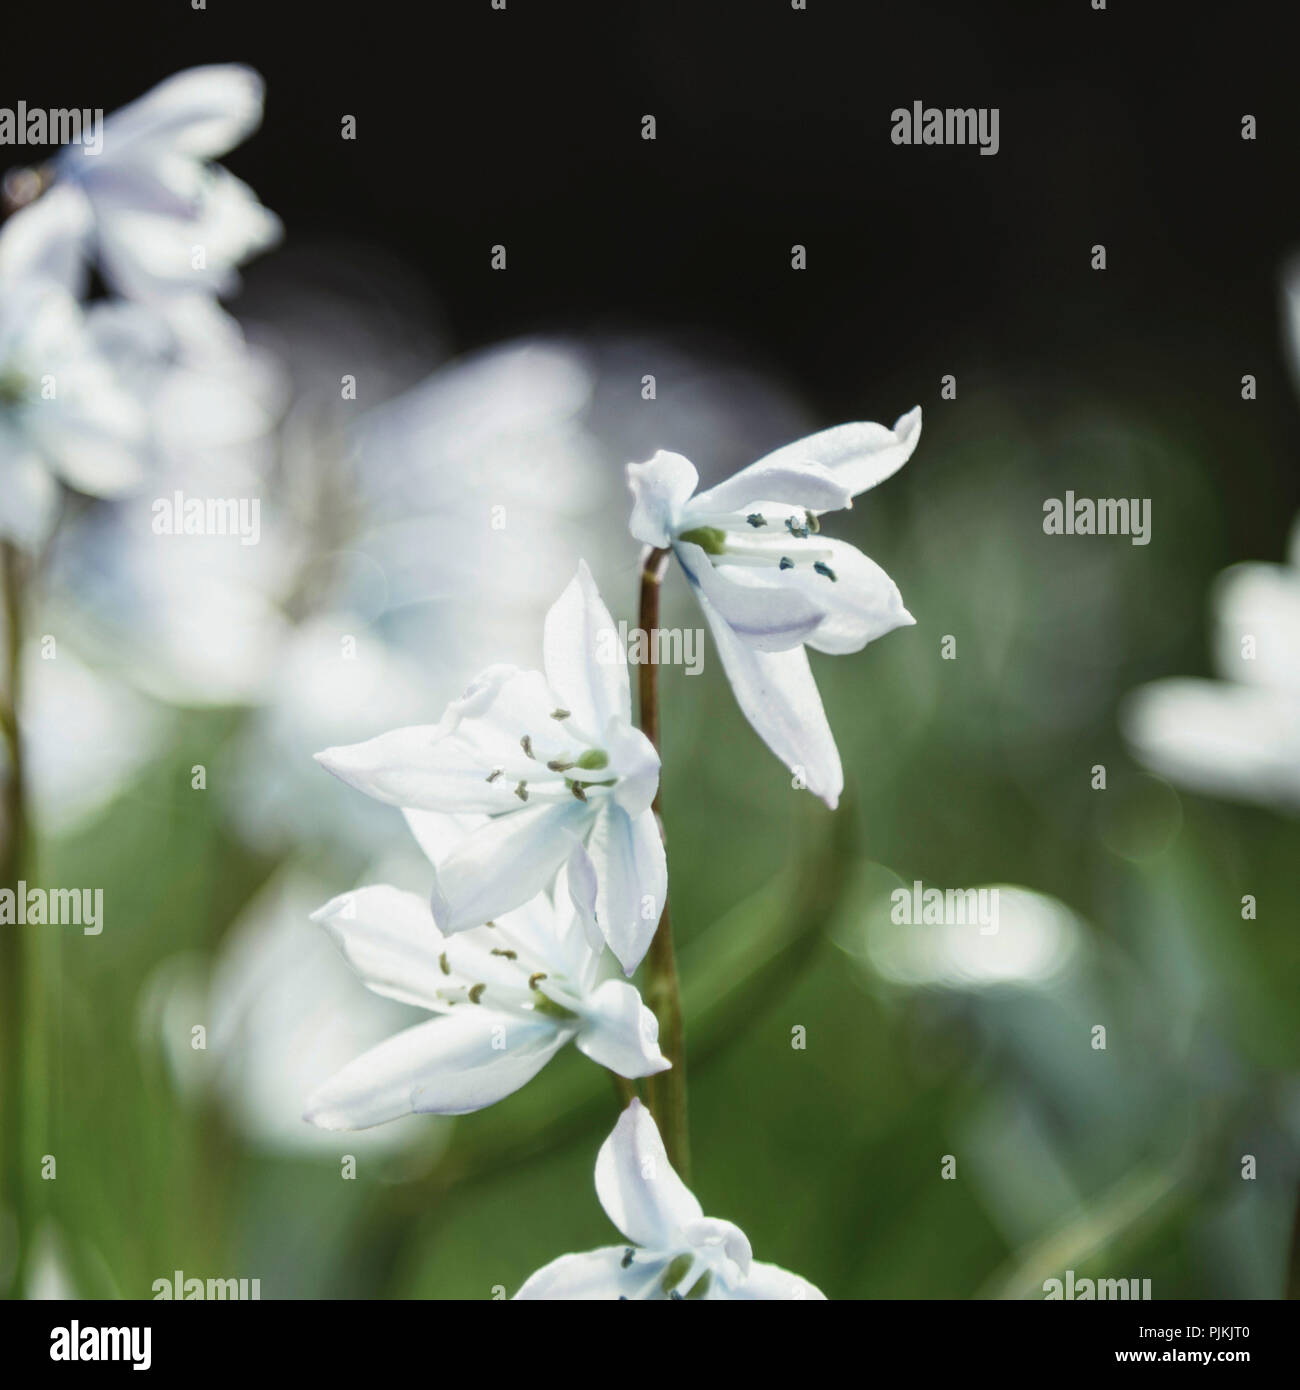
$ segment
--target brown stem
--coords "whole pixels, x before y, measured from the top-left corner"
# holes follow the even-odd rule
[[[684,1024],[668,900],[666,895],[659,922],[647,955],[648,970],[647,1001],[659,1019],[661,1049],[671,1064],[671,1070],[648,1078],[647,1092],[650,1108],[659,1127],[670,1162],[685,1182],[689,1182],[690,1168],[687,1114]],[[648,546],[642,557],[639,620],[640,631],[648,635],[658,627],[660,588],[671,552],[667,550]],[[638,665],[638,684],[640,727],[658,751],[660,744],[657,664],[646,660]],[[662,837],[664,832],[661,808],[662,777],[652,806]]]

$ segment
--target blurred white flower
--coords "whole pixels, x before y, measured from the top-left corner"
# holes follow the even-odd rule
[[[584,557],[603,586],[618,582],[630,598],[636,587],[635,558],[609,516],[621,504],[624,465],[664,441],[723,466],[753,454],[765,439],[798,433],[806,418],[780,386],[751,369],[683,350],[662,339],[630,337],[578,339],[538,338],[511,341],[454,360],[392,402],[369,413],[357,432],[357,485],[363,517],[352,546],[372,560],[388,582],[383,624],[390,639],[413,654],[437,645],[441,669],[430,673],[444,702],[461,691],[475,672],[496,660],[528,664],[545,606]]]
[[[30,548],[40,543],[51,525],[58,498],[58,481],[93,496],[117,496],[130,490],[141,481],[147,426],[146,416],[138,401],[127,392],[95,346],[79,304],[63,289],[51,281],[0,278],[0,536]]]
[[[920,438],[920,407],[899,418],[892,430],[875,423],[851,422],[777,449],[706,492],[697,493],[698,473],[687,457],[660,450],[648,462],[627,467],[634,503],[630,526],[633,536],[648,546],[672,549],[697,595],[740,706],[759,736],[819,796],[834,808],[843,786],[841,763],[803,647],[837,654],[853,652],[897,627],[914,623],[890,577],[855,547],[820,535],[819,514],[851,506],[853,497],[891,476],[907,461]]]
[[[1300,812],[1300,526],[1297,522],[1291,533],[1288,566],[1253,563],[1235,565],[1219,577],[1213,599],[1215,614],[1214,662],[1224,681],[1175,678],[1154,682],[1132,693],[1121,712],[1122,727],[1137,756],[1155,771],[1197,791]]]
[[[25,656],[26,694],[23,739],[31,775],[34,814],[43,831],[70,833],[113,800],[148,761],[165,725],[164,713],[126,686],[83,664],[65,641],[58,646],[53,659],[44,659],[40,644],[33,643]]]
[[[704,1217],[701,1205],[672,1168],[650,1112],[634,1098],[599,1151],[595,1172],[596,1193],[611,1222],[633,1243],[559,1257],[532,1275],[514,1297],[524,1300],[570,1300],[699,1299],[722,1300],[824,1300],[824,1295],[811,1283],[772,1264],[753,1261],[749,1240],[737,1226],[724,1220]]]
[[[324,1129],[362,1129],[411,1113],[464,1114],[487,1107],[525,1085],[568,1041],[598,1064],[628,1078],[651,1075],[670,1067],[658,1048],[658,1023],[632,984],[605,976],[602,939],[581,904],[570,898],[563,872],[555,889],[475,929],[446,937],[435,928],[426,900],[389,886],[367,887],[336,897],[312,916],[327,927],[362,980],[375,992],[441,1015],[396,1035],[360,1056],[316,1090],[308,1102],[305,1118]],[[407,820],[425,851],[434,862],[453,851],[482,819],[407,811]]]
[[[259,1146],[277,1151],[338,1156],[338,1138],[301,1122],[302,1099],[355,1056],[410,1023],[414,1011],[373,994],[358,995],[355,978],[335,949],[307,920],[328,889],[298,868],[281,869],[251,900],[221,941],[208,981],[203,960],[192,954],[165,959],[140,989],[139,1026],[144,1046],[160,1046],[178,1085],[188,1095],[216,1094],[239,1133]],[[411,1121],[348,1138],[347,1152],[358,1145],[383,1154],[414,1149],[413,1160],[437,1149],[447,1137],[442,1127]],[[195,1023],[207,1025],[206,1049],[192,1046]]]
[[[88,262],[95,261],[109,287],[128,298],[154,303],[189,294],[229,295],[238,285],[237,265],[278,241],[282,226],[247,186],[214,161],[245,139],[261,123],[264,87],[259,75],[245,66],[230,64],[198,67],[175,74],[104,121],[102,150],[93,154],[83,146],[68,146],[39,177],[51,186],[11,218],[12,237],[0,255],[0,274],[36,272],[57,277],[75,294],[84,289]]]
[[[1080,919],[1060,901],[1016,885],[996,885],[974,888],[975,893],[993,896],[998,905],[995,931],[971,918],[954,921],[944,913],[942,921],[898,921],[892,913],[892,889],[870,900],[864,912],[854,912],[837,936],[838,943],[885,981],[908,988],[974,992],[1004,988],[1028,989],[1049,988],[1075,965],[1087,931]],[[880,870],[880,880],[897,883],[895,877]],[[958,890],[964,897],[973,890]],[[899,885],[907,893],[912,885]]]
[[[261,544],[246,547],[232,536],[170,536],[154,534],[147,504],[103,509],[63,527],[54,553],[52,585],[59,599],[67,631],[87,660],[127,681],[151,697],[177,706],[203,708],[257,702],[265,693],[279,654],[285,650],[292,628],[280,601],[291,585],[297,554],[293,539],[263,515]]]
[[[219,779],[231,829],[263,853],[298,843],[324,844],[345,851],[381,852],[392,842],[392,811],[334,784],[323,788],[312,755],[320,748],[355,734],[376,732],[410,722],[428,707],[429,690],[418,665],[383,641],[358,615],[331,611],[308,619],[288,632],[268,656],[271,666],[248,693],[257,705],[231,749],[232,769]]]
[[[192,296],[157,310],[119,299],[98,300],[87,310],[87,324],[95,346],[146,409],[150,424],[150,470],[154,486],[165,489],[180,487],[210,495],[215,487],[242,495],[255,488],[266,465],[272,435],[286,406],[286,384],[283,366],[270,352],[249,347],[239,324],[214,301]]]
[[[316,756],[337,777],[378,800],[405,809],[485,814],[491,817],[437,863],[433,915],[444,935],[465,931],[521,906],[544,888],[566,861],[575,890],[582,893],[612,950],[630,975],[639,963],[655,931],[667,890],[666,862],[652,803],[658,784],[659,758],[647,737],[632,726],[629,682],[625,662],[600,660],[603,639],[616,630],[585,564],[547,614],[544,633],[544,674],[508,666],[489,667],[436,725],[399,729],[364,743],[328,749]]]
[[[81,1296],[71,1269],[64,1238],[58,1228],[48,1218],[37,1229],[28,1263],[24,1296],[29,1301],[71,1301]]]

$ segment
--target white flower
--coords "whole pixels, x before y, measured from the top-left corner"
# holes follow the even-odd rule
[[[894,628],[914,623],[890,577],[855,547],[820,535],[819,514],[852,505],[852,498],[896,472],[911,455],[920,436],[920,407],[899,418],[892,430],[875,423],[851,423],[829,429],[770,453],[715,487],[697,495],[698,474],[689,459],[661,450],[646,463],[627,467],[634,503],[630,524],[632,535],[647,545],[672,549],[696,592],[740,707],[760,737],[812,790],[834,808],[844,784],[840,760],[805,653],[805,645],[826,653],[851,653]]]
[[[597,1195],[608,1217],[631,1243],[560,1257],[533,1274],[514,1297],[528,1300],[685,1299],[822,1300],[825,1296],[811,1283],[776,1266],[753,1261],[749,1240],[732,1222],[704,1217],[700,1204],[670,1165],[653,1118],[637,1099],[632,1101],[599,1152],[595,1172]]]
[[[613,624],[584,562],[547,615],[544,628],[544,674],[503,665],[487,669],[436,725],[400,729],[358,745],[328,749],[316,756],[335,775],[378,800],[406,809],[485,814],[491,817],[437,863],[432,911],[441,931],[449,936],[518,908],[548,885],[563,863],[627,974],[632,974],[650,943],[665,901],[668,871],[652,804],[658,783],[659,758],[652,744],[632,723],[627,665],[597,660]]]
[[[1300,520],[1292,530],[1289,566],[1255,563],[1233,566],[1220,577],[1215,598],[1216,624],[1215,659],[1224,681],[1175,678],[1158,681],[1133,692],[1122,713],[1123,731],[1139,756],[1157,772],[1199,791],[1277,807],[1292,812],[1300,812]]]
[[[14,235],[0,261],[0,274],[22,269],[57,276],[72,290],[81,289],[87,259],[96,259],[109,286],[126,297],[152,302],[194,292],[225,295],[237,287],[236,265],[279,240],[282,226],[247,186],[213,161],[247,137],[261,123],[263,80],[249,68],[232,64],[198,67],[175,74],[104,122],[101,151],[92,154],[85,146],[68,146],[41,175],[53,184],[11,219]]]
[[[670,1067],[658,1048],[658,1023],[631,983],[605,976],[601,935],[568,893],[562,872],[554,901],[547,892],[477,928],[450,936],[439,932],[422,897],[387,886],[368,887],[337,897],[312,916],[331,931],[351,965],[374,992],[433,1011],[440,1017],[411,1027],[366,1052],[319,1088],[309,1100],[305,1118],[326,1129],[362,1129],[410,1113],[464,1114],[490,1105],[523,1086],[569,1041],[598,1064],[629,1078],[651,1075]],[[407,811],[408,821],[424,849],[434,860],[474,831],[451,816]]]
[[[140,481],[148,426],[141,405],[126,392],[95,348],[79,305],[63,288],[48,280],[0,280],[0,535],[29,547],[43,539],[59,495],[56,479],[94,496],[115,496],[127,492]]]

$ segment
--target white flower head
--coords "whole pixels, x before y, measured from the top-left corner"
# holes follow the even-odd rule
[[[59,481],[90,495],[111,497],[126,493],[140,481],[148,437],[147,422],[141,405],[124,387],[95,347],[80,306],[66,290],[50,280],[0,278],[0,535],[29,547],[43,539],[57,502]]]
[[[1175,782],[1201,792],[1300,813],[1300,521],[1292,529],[1289,565],[1245,563],[1231,567],[1217,580],[1213,603],[1216,627],[1215,663],[1224,680],[1169,678],[1143,686],[1129,696],[1120,714],[1125,735],[1142,762]]]
[[[892,475],[908,460],[920,437],[920,407],[899,418],[892,429],[868,421],[841,425],[775,450],[711,489],[697,494],[698,474],[690,460],[661,450],[648,461],[627,467],[634,502],[629,529],[645,545],[672,549],[696,593],[740,706],[757,733],[783,762],[802,775],[805,785],[834,808],[844,784],[840,760],[806,656],[805,645],[829,654],[850,653],[897,627],[913,623],[892,580],[856,547],[820,534],[819,516],[852,505],[853,497]]]
[[[585,917],[585,904],[571,897],[562,871],[553,898],[545,891],[523,905],[471,930],[447,936],[436,928],[424,898],[389,886],[367,887],[335,898],[312,916],[327,927],[362,980],[376,993],[430,1010],[439,1017],[411,1027],[362,1054],[316,1090],[307,1104],[306,1119],[325,1129],[362,1129],[411,1113],[463,1114],[489,1106],[523,1086],[569,1041],[598,1064],[629,1078],[651,1075],[669,1067],[658,1046],[658,1023],[631,983],[607,976],[603,945]],[[436,859],[464,841],[482,819],[407,811],[408,822],[427,854]]]
[[[488,818],[437,863],[432,909],[439,929],[448,936],[479,926],[533,899],[567,863],[570,882],[628,975],[639,965],[658,924],[667,892],[666,862],[652,803],[658,786],[659,756],[645,735],[632,726],[627,665],[597,658],[614,626],[584,562],[547,615],[544,628],[544,673],[499,665],[482,673],[437,725],[403,728],[357,745],[327,749],[316,757],[331,773],[376,799],[405,809],[485,814]]]
[[[129,298],[156,303],[193,293],[225,295],[237,287],[236,266],[279,240],[282,225],[243,183],[214,161],[243,140],[261,123],[264,87],[259,74],[237,63],[197,67],[175,74],[104,121],[100,151],[70,145],[51,162],[52,186],[11,218],[14,234],[0,260],[0,273],[23,270],[57,277],[76,293],[82,288],[87,261],[96,261],[109,287]]]
[[[631,1243],[558,1258],[532,1275],[514,1297],[525,1300],[709,1299],[714,1300],[824,1300],[824,1295],[811,1283],[776,1266],[754,1261],[747,1236],[731,1222],[703,1216],[702,1206],[670,1165],[653,1117],[634,1098],[599,1151],[595,1172],[597,1195],[608,1217]]]

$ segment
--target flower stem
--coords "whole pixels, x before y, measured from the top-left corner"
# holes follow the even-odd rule
[[[648,970],[647,1001],[660,1021],[660,1045],[672,1068],[647,1079],[648,1104],[661,1132],[670,1161],[685,1183],[690,1181],[684,1026],[668,899],[666,895],[657,929],[647,955]],[[658,628],[660,589],[671,551],[649,546],[642,556],[639,619],[640,630],[647,634]],[[657,664],[648,661],[638,664],[639,726],[658,751],[660,746]],[[661,804],[662,777],[652,806],[662,837],[664,833]]]
[[[22,932],[15,926],[0,929],[0,1157],[0,1173],[7,1202],[18,1208],[16,1232],[18,1243],[12,1262],[12,1295],[20,1295],[24,1276],[23,1246],[27,1222],[23,1206],[24,1179],[23,972]],[[3,846],[0,850],[0,886],[17,890],[26,851],[27,824],[25,774],[19,717],[20,680],[23,639],[23,558],[16,546],[0,542],[0,585],[3,601],[4,639],[4,678],[0,701],[0,731],[6,747],[8,766],[3,795]]]
[[[625,1109],[638,1094],[635,1082],[611,1070],[609,1073],[620,1105],[620,1109]]]

